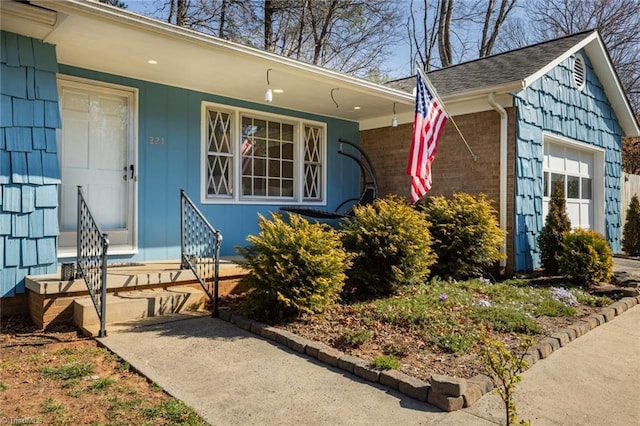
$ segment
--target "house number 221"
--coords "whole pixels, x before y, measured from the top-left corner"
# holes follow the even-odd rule
[[[164,144],[164,137],[154,136],[150,137],[149,137],[148,141],[150,145],[160,145]]]

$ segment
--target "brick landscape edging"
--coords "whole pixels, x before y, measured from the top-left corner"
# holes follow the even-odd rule
[[[464,379],[435,374],[431,378],[431,383],[418,379],[396,370],[375,370],[366,361],[350,355],[322,343],[306,339],[288,331],[257,321],[252,320],[224,308],[220,308],[220,318],[256,335],[281,344],[296,352],[309,356],[322,362],[353,374],[361,379],[386,386],[419,401],[428,403],[448,412],[462,409],[470,406],[495,387],[493,381],[488,375],[479,374],[469,379]],[[633,297],[625,297],[603,308],[599,312],[580,319],[568,326],[540,340],[527,351],[524,358],[530,367],[537,362],[548,357],[555,351],[567,345],[572,341],[601,325],[612,320],[640,302],[640,295]]]

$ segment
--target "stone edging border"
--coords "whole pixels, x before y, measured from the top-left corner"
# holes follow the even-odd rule
[[[450,412],[469,407],[487,393],[493,390],[494,386],[492,378],[484,374],[479,374],[469,379],[465,379],[433,374],[430,383],[410,376],[397,370],[377,370],[370,367],[364,360],[344,353],[325,344],[300,337],[295,334],[237,314],[226,308],[220,308],[220,318],[256,335],[281,344],[296,352],[307,355],[324,363],[348,372],[367,381],[381,384],[417,400],[434,405],[444,411]],[[640,295],[633,297],[625,297],[600,310],[599,313],[592,314],[540,340],[527,351],[524,358],[529,367],[588,332],[620,315],[640,302]]]

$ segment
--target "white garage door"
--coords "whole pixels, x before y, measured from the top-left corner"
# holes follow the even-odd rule
[[[544,150],[544,185],[543,214],[546,219],[550,197],[556,182],[560,182],[563,188],[566,200],[566,209],[572,228],[594,229],[594,153],[569,146],[551,143],[545,143]]]

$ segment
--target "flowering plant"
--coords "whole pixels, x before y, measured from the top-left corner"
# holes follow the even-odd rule
[[[576,306],[579,304],[577,299],[575,295],[574,295],[563,287],[552,287],[550,290],[550,294],[552,298],[568,306]]]
[[[478,301],[478,305],[482,307],[491,307],[491,302],[489,300],[485,299],[481,299]]]

